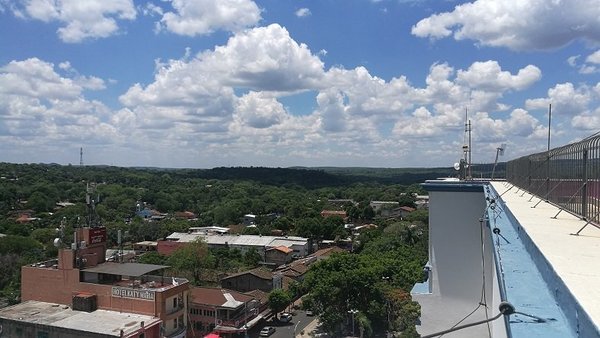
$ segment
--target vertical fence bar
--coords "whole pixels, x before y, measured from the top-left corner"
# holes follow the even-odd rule
[[[584,149],[583,152],[583,161],[582,165],[583,173],[583,178],[582,201],[581,205],[583,218],[587,220],[588,219],[588,189],[587,191],[588,177],[587,167],[588,159],[588,149]]]

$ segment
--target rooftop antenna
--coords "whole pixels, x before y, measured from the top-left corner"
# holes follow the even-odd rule
[[[81,146],[80,151],[80,166],[83,166],[83,149]]]
[[[86,220],[88,227],[93,228],[100,226],[100,221],[98,215],[96,211],[96,204],[100,202],[99,194],[95,196],[94,195],[96,192],[96,183],[87,183],[86,194],[87,217]]]
[[[496,155],[494,164],[491,177],[491,180],[494,180],[494,178],[496,167],[498,162],[498,158],[499,156],[503,156],[506,145],[504,142],[500,147],[496,148]]]
[[[463,142],[463,146],[464,176],[467,180],[472,178],[471,160],[471,122],[468,118],[468,108],[465,108],[465,136]]]

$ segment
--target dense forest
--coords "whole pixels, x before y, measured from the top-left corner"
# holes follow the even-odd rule
[[[118,230],[122,230],[126,243],[161,239],[175,231],[186,231],[192,226],[227,226],[234,232],[249,234],[286,234],[304,236],[316,242],[325,239],[333,240],[349,236],[344,223],[376,223],[381,227],[357,237],[355,254],[333,258],[329,264],[341,264],[342,270],[338,271],[326,265],[317,265],[314,269],[345,274],[350,272],[342,269],[357,268],[351,273],[368,279],[377,285],[370,285],[375,301],[382,301],[396,289],[393,299],[405,302],[409,286],[421,278],[420,270],[426,258],[426,211],[416,211],[408,220],[384,219],[370,207],[370,201],[398,201],[400,205],[413,206],[415,194],[425,194],[419,184],[425,180],[453,174],[450,168],[428,169],[312,168],[266,168],[262,167],[198,169],[127,168],[104,166],[67,166],[48,164],[20,164],[0,163],[0,285],[0,298],[6,303],[19,302],[19,272],[22,265],[55,257],[58,250],[52,245],[60,224],[68,230],[84,224],[86,213],[85,197],[88,184],[95,184],[98,201],[96,212],[108,230],[109,245],[116,246]],[[173,273],[187,274],[195,285],[216,282],[216,274],[254,267],[261,258],[252,252],[245,254],[228,250],[208,251],[200,245],[167,258],[155,254],[142,258],[147,263],[164,263],[173,267]],[[296,287],[318,294],[321,279],[309,277],[306,284]],[[337,217],[322,218],[320,212],[327,209],[347,211],[348,219]],[[135,214],[145,208],[162,216],[151,223]],[[380,302],[368,320],[378,323],[384,318]],[[256,214],[256,227],[241,226],[245,214]],[[331,310],[319,305],[316,309],[326,319]],[[183,211],[194,213],[194,219],[176,217]],[[393,280],[385,285],[381,284],[382,273]],[[339,324],[334,318],[327,322],[332,330]],[[333,290],[323,289],[326,294]],[[398,322],[396,328],[405,324]]]

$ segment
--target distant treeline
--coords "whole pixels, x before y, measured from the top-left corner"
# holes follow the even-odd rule
[[[105,166],[65,166],[54,164],[22,164],[0,163],[0,175],[5,179],[18,178],[18,176],[34,176],[41,173],[46,177],[52,180],[80,180],[100,182],[108,182],[133,185],[144,180],[150,179],[158,173],[168,174],[172,180],[177,181],[197,178],[201,179],[232,180],[247,180],[269,185],[288,186],[299,186],[308,189],[337,186],[362,182],[375,182],[383,184],[410,184],[440,177],[456,175],[455,171],[451,168],[365,168],[355,167],[351,168],[331,167],[307,168],[303,167],[287,168],[253,167],[219,167],[211,169],[175,169],[153,168],[132,168]]]

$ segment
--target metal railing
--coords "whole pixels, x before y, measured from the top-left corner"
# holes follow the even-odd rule
[[[560,207],[562,211],[563,209],[599,227],[600,217],[600,135],[595,135],[579,142],[570,144],[543,152],[522,157],[508,162],[506,170],[507,181],[518,187]]]

